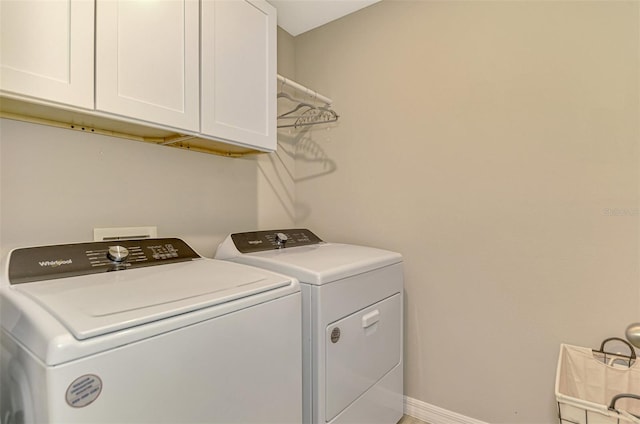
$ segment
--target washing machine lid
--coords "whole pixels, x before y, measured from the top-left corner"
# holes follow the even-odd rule
[[[189,262],[171,264],[159,267],[45,281],[16,285],[14,289],[32,298],[61,322],[76,338],[81,340],[128,328],[150,322],[231,301],[288,285],[292,282],[284,277],[268,274],[246,267],[239,268],[233,264],[207,259],[200,259]]]
[[[293,230],[279,230],[232,234],[225,239],[216,252],[216,259],[230,259],[238,262],[256,266],[295,277],[302,283],[321,285],[397,263],[402,262],[402,256],[398,253],[369,247],[345,244],[323,242],[307,229],[297,229]],[[288,239],[281,247],[273,240]]]
[[[192,258],[188,260],[169,263],[163,262],[161,266],[148,266],[124,269],[116,272],[104,272],[13,284],[5,289],[27,296],[52,315],[77,339],[82,340],[178,315],[266,292],[292,284],[292,280],[287,277],[228,262],[199,258]],[[16,333],[20,333],[20,328],[12,328]]]

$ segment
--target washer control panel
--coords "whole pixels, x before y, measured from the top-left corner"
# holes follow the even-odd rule
[[[322,243],[323,241],[308,229],[287,229],[283,230],[275,230],[248,232],[231,234],[231,238],[238,251],[242,253],[247,253],[295,247]]]
[[[181,239],[173,238],[126,240],[80,243],[74,244],[32,247],[13,250],[9,258],[8,275],[10,284],[16,284],[91,274],[194,260],[201,257]]]

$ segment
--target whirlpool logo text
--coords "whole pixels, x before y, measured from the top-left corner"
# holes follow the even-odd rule
[[[72,259],[61,260],[60,258],[60,260],[46,261],[40,261],[39,264],[42,267],[57,267],[63,265],[67,265],[72,264]]]

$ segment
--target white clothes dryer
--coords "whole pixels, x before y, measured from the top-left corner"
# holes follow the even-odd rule
[[[295,279],[253,267],[202,258],[180,239],[147,239],[113,242],[98,242],[36,247],[12,250],[7,260],[0,288],[1,313],[0,416],[3,424],[42,423],[299,423],[301,419],[301,366],[300,287]]]
[[[214,257],[251,265],[292,276],[300,281],[302,291],[303,357],[303,422],[317,424],[344,424],[348,423],[395,424],[401,419],[403,411],[403,273],[402,256],[397,253],[368,247],[324,242],[307,229],[289,229],[231,234],[220,244]]]

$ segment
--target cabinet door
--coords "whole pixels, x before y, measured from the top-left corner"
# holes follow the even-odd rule
[[[0,26],[2,30],[0,49],[0,87],[3,93],[23,96],[85,108],[93,109],[94,47],[94,0],[1,0],[0,5]]]
[[[199,131],[199,0],[97,0],[96,17],[96,109],[101,111],[181,129]]]
[[[202,0],[201,55],[201,133],[240,143],[265,151],[276,150],[276,10],[264,0]]]

